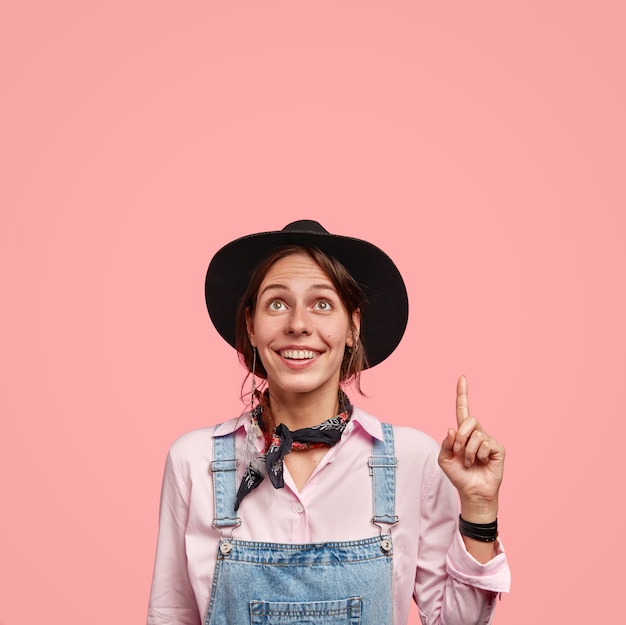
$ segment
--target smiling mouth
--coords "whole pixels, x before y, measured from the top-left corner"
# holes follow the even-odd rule
[[[286,359],[293,360],[308,360],[312,359],[316,356],[315,352],[308,350],[285,350],[280,352],[281,356]]]

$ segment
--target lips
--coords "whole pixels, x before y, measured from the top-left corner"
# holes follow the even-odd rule
[[[288,350],[281,350],[280,355],[284,358],[290,360],[309,360],[314,359],[317,353],[310,350],[286,349]]]

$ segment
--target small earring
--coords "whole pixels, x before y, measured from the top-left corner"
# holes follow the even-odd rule
[[[252,369],[251,373],[252,377],[251,386],[251,408],[253,411],[255,406],[256,386],[256,382],[255,375],[256,365],[257,351],[256,347],[253,347],[253,352]]]
[[[258,420],[258,416],[255,411],[256,387],[255,373],[256,367],[257,348],[253,346],[253,352],[251,373],[252,377],[250,406],[251,410],[250,423],[246,436],[241,447],[237,447],[237,460],[248,468],[245,475],[248,475],[248,471],[250,467],[259,473],[262,473],[265,466],[262,455],[258,453],[256,440],[262,435],[262,431],[259,425]]]

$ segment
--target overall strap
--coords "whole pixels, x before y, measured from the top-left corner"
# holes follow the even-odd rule
[[[396,468],[398,464],[398,460],[395,455],[393,429],[390,424],[382,423],[384,441],[374,439],[372,454],[369,460],[370,474],[372,478],[373,506],[373,513],[372,522],[378,526],[382,524],[394,525],[398,522],[399,518],[395,513],[396,475]]]
[[[213,526],[217,528],[235,528],[241,524],[241,520],[234,509],[237,489],[236,485],[237,469],[237,464],[235,450],[235,437],[233,433],[226,435],[213,437],[213,460],[210,464],[209,469],[213,473],[214,495],[214,513]],[[216,425],[215,432],[220,427]]]

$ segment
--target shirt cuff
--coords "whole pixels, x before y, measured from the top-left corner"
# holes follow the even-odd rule
[[[458,530],[454,537],[446,559],[447,572],[454,579],[464,584],[492,592],[509,592],[511,580],[510,570],[506,558],[502,543],[499,539],[496,554],[489,562],[483,564],[477,561],[467,550]]]

